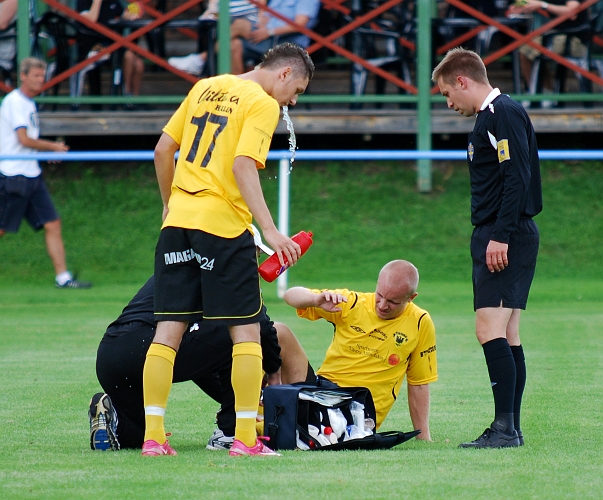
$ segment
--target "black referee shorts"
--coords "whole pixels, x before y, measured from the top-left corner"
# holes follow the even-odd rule
[[[242,325],[260,322],[265,316],[262,310],[263,301],[261,295],[255,243],[250,231],[245,231],[238,237],[229,239],[220,237],[198,230],[168,227],[161,231],[155,254],[155,281],[154,300],[155,320],[160,321],[185,321],[211,320],[217,324],[232,325]]]
[[[513,309],[525,309],[535,270],[539,244],[539,234],[537,224],[531,219],[522,219],[516,232],[512,233],[509,240],[508,255],[509,264],[503,271],[491,273],[486,264],[486,250],[495,226],[493,223],[475,227],[471,239],[471,252],[473,263],[473,278],[474,306],[475,310],[488,307],[499,307],[502,302],[503,307]]]

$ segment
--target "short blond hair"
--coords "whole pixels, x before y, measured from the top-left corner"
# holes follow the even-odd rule
[[[22,60],[20,64],[20,74],[28,75],[31,69],[38,68],[45,70],[47,66],[46,62],[36,58],[32,57],[27,57]]]
[[[432,73],[432,81],[437,84],[440,79],[452,86],[458,76],[464,76],[478,83],[485,84],[489,84],[486,68],[481,58],[476,52],[459,47],[449,50],[444,58],[436,67]]]

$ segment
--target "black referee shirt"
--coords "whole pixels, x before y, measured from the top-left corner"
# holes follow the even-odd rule
[[[469,136],[468,159],[471,187],[471,221],[474,226],[495,223],[492,239],[502,243],[508,243],[510,234],[515,231],[521,218],[531,218],[542,211],[541,177],[535,132],[528,115],[522,106],[507,95],[498,95],[483,110],[478,113],[473,131]]]

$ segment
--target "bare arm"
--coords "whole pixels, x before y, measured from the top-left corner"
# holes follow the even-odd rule
[[[156,146],[154,152],[154,162],[161,196],[163,203],[163,221],[167,215],[168,204],[171,193],[171,188],[174,176],[175,166],[175,161],[174,157],[179,148],[179,144],[174,141],[169,135],[163,133]]]
[[[10,24],[17,11],[17,0],[5,0],[0,3],[0,31],[6,30]]]
[[[88,11],[83,11],[80,13],[82,16],[87,18],[93,22],[97,22],[100,12],[101,5],[103,0],[92,0],[92,3]]]
[[[65,142],[58,142],[41,139],[36,139],[30,138],[27,134],[27,129],[23,127],[17,129],[16,132],[20,143],[25,147],[42,151],[67,152],[70,148],[63,143]]]
[[[249,35],[249,40],[254,43],[258,43],[272,36],[281,36],[299,32],[296,26],[288,24],[274,28],[270,34],[266,26],[269,16],[268,16],[263,24],[260,21],[260,26]],[[295,23],[300,26],[305,27],[309,21],[309,17],[305,15],[297,15],[294,19]]]
[[[431,441],[429,426],[430,392],[429,384],[417,385],[412,385],[408,384],[408,399],[409,411],[412,423],[415,430],[420,429],[421,433],[417,437],[417,439]]]
[[[255,161],[251,158],[244,156],[236,156],[233,166],[233,173],[240,192],[255,220],[262,230],[263,235],[268,243],[278,255],[281,265],[284,265],[283,257],[286,257],[290,264],[295,264],[301,253],[301,249],[298,244],[278,231],[275,225],[264,198]]]
[[[520,13],[518,14],[532,13],[544,8],[542,4],[547,3],[540,0],[527,0],[525,4],[519,5],[510,5],[509,12],[513,14]],[[580,6],[580,2],[576,0],[569,0],[564,5],[548,4],[546,11],[557,17],[564,15],[574,10]],[[574,17],[569,19],[575,19],[575,15]]]
[[[346,298],[340,294],[336,294],[328,291],[317,294],[306,288],[302,287],[293,287],[286,291],[283,298],[287,304],[298,309],[303,309],[311,307],[319,307],[328,312],[338,312],[342,309],[337,305],[343,302],[348,302]]]

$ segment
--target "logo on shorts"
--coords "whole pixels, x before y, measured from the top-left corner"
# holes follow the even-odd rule
[[[474,153],[474,147],[471,141],[468,146],[468,152],[469,160],[472,161],[473,161]]]
[[[194,259],[196,259],[199,264],[201,269],[210,271],[214,268],[215,259],[208,259],[207,257],[203,257],[198,254],[192,249],[189,249],[182,252],[172,252],[164,254],[165,264],[168,265],[188,262]]]
[[[188,262],[196,258],[199,260],[199,256],[195,253],[193,249],[189,249],[182,252],[172,252],[164,254],[165,264],[168,265],[180,263]]]

